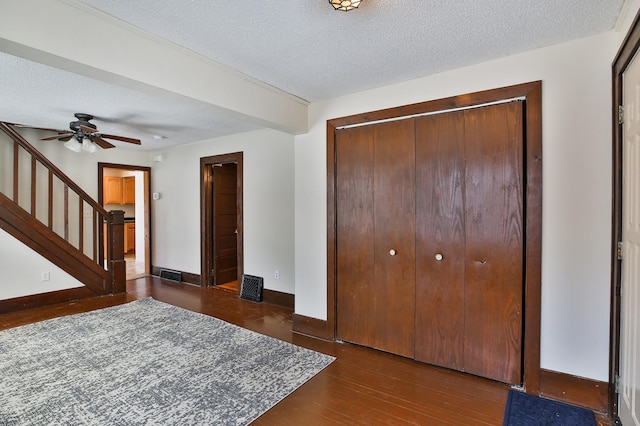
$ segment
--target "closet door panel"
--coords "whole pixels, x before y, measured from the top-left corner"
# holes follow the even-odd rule
[[[375,294],[374,307],[377,331],[376,340],[372,347],[408,357],[414,357],[415,274],[415,168],[414,121],[410,119],[374,125],[374,196]]]
[[[458,370],[464,370],[464,316],[465,240],[463,192],[464,174],[464,111],[416,118],[416,317],[416,359],[425,362]]]
[[[374,228],[373,179],[374,175],[373,138],[372,127],[367,126],[336,131],[336,174],[337,220],[337,310],[337,339],[372,347],[376,341],[376,321],[374,307],[371,302],[375,299],[374,254]]]
[[[523,204],[523,111],[521,102],[509,102],[465,111],[465,142],[466,164],[465,176],[466,234],[465,349],[465,371],[481,376],[512,384],[521,384],[524,221]]]

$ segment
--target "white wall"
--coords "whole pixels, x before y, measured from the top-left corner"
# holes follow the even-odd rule
[[[236,152],[243,152],[244,265],[244,273],[264,277],[264,288],[289,293],[294,293],[294,205],[293,194],[294,182],[293,150],[294,136],[272,130],[260,130],[178,147],[162,153],[162,162],[153,163],[152,181],[153,191],[161,193],[160,200],[152,200],[152,224],[154,231],[152,256],[154,266],[164,267],[200,275],[200,158]],[[274,280],[274,270],[280,270],[280,280]]]
[[[542,309],[541,367],[604,381],[608,380],[611,190],[611,64],[622,36],[612,31],[603,34],[444,73],[310,105],[310,133],[295,137],[296,257],[296,313],[326,320],[326,120],[332,118],[538,80],[543,80],[543,203]]]
[[[163,161],[151,163],[152,153],[142,151],[119,149],[99,151],[94,154],[78,154],[65,149],[60,143],[36,141],[39,133],[23,129],[22,134],[64,172],[77,182],[90,196],[97,197],[97,162],[102,162],[143,166],[152,166],[151,179],[151,191],[161,193],[159,201],[151,200],[153,234],[152,265],[200,274],[200,181],[199,158],[209,156],[242,151],[244,163],[244,267],[246,273],[265,277],[265,288],[288,293],[294,293],[294,210],[293,191],[294,185],[293,136],[276,131],[265,130],[216,139],[174,148],[162,153]],[[4,296],[5,285],[0,282],[0,300],[14,296]],[[56,285],[66,288],[64,284],[56,283],[53,276],[47,288],[52,288]],[[280,270],[280,280],[274,280],[274,270]],[[37,282],[27,279],[34,285],[41,281],[38,273]],[[0,249],[6,243],[0,240]]]
[[[21,244],[7,233],[0,237],[0,268],[9,278],[0,280],[0,300],[74,287],[78,287],[78,281],[56,267],[36,253],[24,246],[16,248],[15,244]],[[146,166],[151,166],[151,153],[144,151],[118,148],[106,150],[100,150],[94,154],[76,153],[67,149],[58,141],[41,141],[37,140],[43,134],[32,130],[24,129],[19,132],[33,145],[60,169],[79,185],[87,194],[96,199],[98,190],[98,172],[97,163],[102,162]],[[42,283],[41,278],[41,272],[51,271],[50,281]],[[8,175],[3,178],[8,180]]]
[[[78,281],[9,234],[0,228],[0,270],[4,271],[0,284],[0,300],[84,286]],[[49,273],[49,281],[42,281],[42,273]]]

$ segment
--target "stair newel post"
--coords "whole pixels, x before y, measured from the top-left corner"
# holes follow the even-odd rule
[[[109,232],[109,264],[112,279],[111,286],[111,291],[113,294],[126,292],[126,264],[124,258],[124,211],[118,210],[108,212],[111,218],[111,226]]]

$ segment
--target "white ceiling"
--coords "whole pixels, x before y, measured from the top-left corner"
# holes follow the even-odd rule
[[[302,100],[313,102],[425,76],[599,33],[613,28],[623,8],[624,0],[364,0],[359,9],[348,12],[334,11],[327,0],[134,0],[58,0],[66,5],[81,8],[91,7],[105,13],[109,25],[123,25],[121,21],[176,44],[225,66],[231,73],[240,73]],[[102,132],[141,138],[145,149],[157,149],[257,129],[264,125],[236,114],[229,114],[219,107],[211,108],[155,93],[141,91],[56,68],[56,60],[36,62],[16,56],[0,36],[0,120],[40,126],[65,129],[76,111],[96,115],[95,123]],[[114,41],[112,51],[100,52],[107,58],[118,58],[118,49],[127,49],[126,40]],[[37,7],[30,15],[12,17],[27,24],[37,12]],[[0,0],[0,16],[10,2],[16,0]],[[92,49],[82,45],[82,33],[78,31],[78,49]],[[164,135],[166,140],[154,140],[151,135]]]

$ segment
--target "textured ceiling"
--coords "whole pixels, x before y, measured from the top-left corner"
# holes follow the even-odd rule
[[[110,15],[115,25],[120,20],[174,43],[301,99],[312,102],[391,84],[599,33],[613,28],[624,0],[363,0],[359,9],[348,12],[334,11],[326,0],[188,0],[80,0],[84,4]],[[0,120],[24,123],[45,127],[65,128],[75,112],[86,112],[98,116],[96,123],[102,132],[143,138],[143,149],[156,149],[256,129],[256,124],[156,95],[147,94],[67,72],[0,52],[0,90],[3,100],[0,104]],[[154,133],[168,137],[162,141],[149,140]],[[73,6],[78,0],[63,0]],[[124,43],[117,48],[127,49]]]
[[[122,20],[181,45],[237,70],[309,101],[316,101],[394,83],[598,33],[612,28],[621,9],[621,0],[364,0],[359,9],[348,12],[334,11],[326,0],[273,0],[267,1],[245,0],[162,0],[82,0],[83,2]]]

